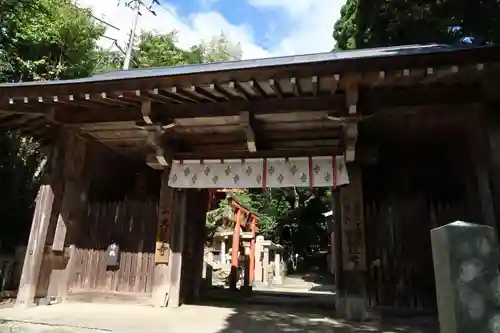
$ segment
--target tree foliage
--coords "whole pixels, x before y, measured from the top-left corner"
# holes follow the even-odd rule
[[[340,19],[335,23],[333,35],[337,43],[336,48],[341,50],[357,48],[399,45],[435,43],[472,43],[481,45],[500,41],[500,7],[497,0],[482,0],[478,1],[456,0],[443,0],[439,1],[431,0],[414,1],[400,0],[347,0],[346,4],[342,7]]]
[[[207,41],[203,41],[187,50],[182,49],[178,45],[177,33],[175,31],[165,34],[156,34],[152,32],[144,32],[140,35],[138,45],[135,51],[135,62],[137,67],[151,67],[170,66],[205,63],[239,59],[241,58],[241,49],[239,45],[231,43],[224,34]]]
[[[70,0],[2,0],[0,4],[1,19],[0,24],[3,28],[1,32],[0,49],[1,57],[1,81],[19,81],[42,80],[84,77],[92,73],[98,60],[95,53],[97,40],[104,30],[102,26],[94,23],[89,10],[79,8]]]
[[[21,137],[13,133],[0,133],[0,180],[1,184],[0,197],[0,227],[2,231],[0,235],[0,250],[12,251],[19,241],[27,236],[34,206],[34,199],[38,190],[40,175],[37,171],[43,157],[38,148],[38,145],[30,139]]]
[[[71,0],[1,0],[0,8],[0,82],[12,82],[72,78],[88,76],[92,73],[98,62],[99,57],[97,41],[103,30],[101,26],[94,23],[88,10],[80,9]],[[43,155],[37,143],[29,138],[22,137],[14,133],[0,133],[0,220],[1,226],[0,251],[12,251],[14,246],[19,244],[28,234],[39,182],[39,168]]]

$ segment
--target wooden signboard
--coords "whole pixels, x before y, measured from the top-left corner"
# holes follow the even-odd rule
[[[168,170],[163,172],[162,179],[162,186],[160,195],[158,224],[156,245],[155,252],[155,264],[168,264],[170,252],[170,231],[172,220],[173,199],[174,195],[174,189],[167,186],[169,172]]]
[[[350,184],[340,188],[341,215],[342,257],[343,270],[352,271],[362,271],[366,270],[366,250],[362,192],[362,188],[361,171],[356,166],[352,165],[349,169]]]

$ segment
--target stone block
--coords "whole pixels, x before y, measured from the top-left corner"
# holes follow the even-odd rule
[[[431,238],[440,326],[442,333],[468,333],[475,332],[479,333],[500,332],[500,277],[498,271],[499,264],[498,243],[495,228],[488,226],[461,222],[457,221],[431,231]]]
[[[343,296],[338,296],[335,303],[336,315],[350,321],[358,322],[362,322],[366,320],[368,316],[368,310],[366,300],[363,295],[347,295]]]

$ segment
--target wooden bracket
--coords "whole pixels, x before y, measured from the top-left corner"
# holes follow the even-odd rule
[[[240,113],[240,121],[246,137],[248,151],[254,154],[257,150],[255,139],[255,133],[252,126],[252,119],[249,111],[243,111],[241,112]]]
[[[147,143],[155,149],[155,158],[148,157],[146,163],[151,167],[157,169],[161,169],[165,167],[170,165],[172,159],[172,155],[167,148],[163,138],[164,131],[160,125],[158,125],[153,127],[153,130],[149,130],[148,133]]]
[[[359,94],[358,91],[358,86],[353,81],[346,86],[345,94],[346,102],[346,106],[349,115],[353,115],[357,114],[357,106]]]
[[[355,149],[358,136],[358,123],[356,122],[348,122],[345,128],[345,152],[346,162],[351,162],[355,161],[355,157],[356,153]]]

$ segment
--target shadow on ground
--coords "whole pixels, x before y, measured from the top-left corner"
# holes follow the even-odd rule
[[[340,320],[334,318],[331,311],[312,309],[303,309],[291,307],[266,305],[242,305],[234,307],[234,312],[226,318],[225,327],[214,333],[288,333],[298,332],[321,333],[355,333],[379,332],[392,333],[438,333],[435,321],[433,319],[427,320],[423,319],[401,320],[390,320],[387,322],[382,322],[378,317],[363,323],[350,323]],[[227,304],[220,303],[210,303],[211,306],[227,307]]]

